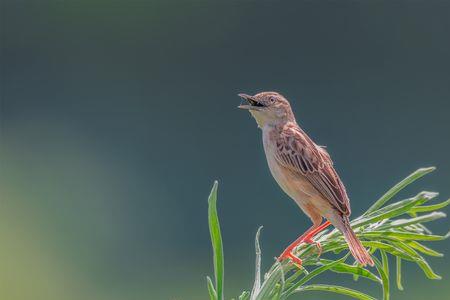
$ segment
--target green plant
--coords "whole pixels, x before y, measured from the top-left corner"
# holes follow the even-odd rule
[[[388,205],[384,205],[404,188],[416,180],[435,169],[435,167],[418,169],[388,191],[362,215],[351,222],[353,228],[364,245],[369,248],[375,262],[375,270],[346,262],[349,255],[347,246],[341,234],[335,229],[322,232],[315,239],[322,244],[322,254],[319,258],[313,245],[302,245],[296,250],[296,254],[303,260],[303,265],[300,269],[288,262],[275,262],[261,280],[261,252],[259,244],[260,227],[257,232],[255,240],[256,256],[255,278],[252,290],[243,292],[237,299],[241,300],[286,299],[295,294],[310,291],[327,291],[345,295],[358,299],[377,299],[362,292],[341,286],[322,284],[311,284],[310,281],[325,272],[347,273],[353,276],[356,281],[361,277],[372,281],[381,285],[384,300],[388,300],[390,296],[390,290],[389,255],[396,260],[396,284],[398,289],[403,290],[401,273],[403,261],[415,262],[429,279],[442,279],[430,267],[424,256],[442,257],[444,255],[424,245],[424,241],[438,241],[449,237],[449,232],[446,236],[434,235],[423,223],[446,217],[445,213],[436,211],[450,204],[450,199],[441,203],[430,205],[424,205],[439,194],[432,192],[422,192],[414,197],[406,199]],[[209,197],[209,225],[214,255],[215,283],[207,276],[207,284],[211,300],[223,300],[224,263],[221,234],[216,206],[218,184],[216,180]],[[323,258],[328,254],[333,254],[331,258]]]

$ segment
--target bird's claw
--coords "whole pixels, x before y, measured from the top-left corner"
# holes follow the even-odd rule
[[[302,268],[302,260],[298,257],[293,254],[294,249],[303,243],[308,244],[313,244],[317,247],[318,251],[318,258],[322,253],[322,247],[320,242],[315,242],[312,238],[319,232],[323,230],[331,224],[330,221],[326,221],[326,222],[316,228],[311,229],[306,232],[285,249],[279,257],[277,261],[282,261],[286,259],[289,259],[300,268]]]
[[[312,239],[308,239],[308,240],[303,241],[308,244],[314,244],[316,247],[318,251],[318,257],[320,257],[322,253],[322,247],[320,242],[313,241]]]
[[[287,251],[284,251],[280,256],[278,259],[279,262],[283,261],[287,259],[291,260],[293,264],[297,265],[300,268],[302,268],[302,261],[300,258],[293,254],[292,250],[291,249],[287,249]],[[321,242],[316,242],[311,239],[308,239],[303,241],[303,243],[309,244],[313,244],[317,247],[318,251],[318,256],[319,258],[322,252],[322,247],[320,243]]]

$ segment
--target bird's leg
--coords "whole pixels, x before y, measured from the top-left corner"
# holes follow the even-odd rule
[[[330,221],[326,221],[318,227],[307,234],[307,236],[305,236],[305,238],[304,242],[310,244],[315,244],[318,250],[318,255],[320,258],[320,256],[322,252],[322,247],[320,243],[320,242],[315,241],[314,242],[312,238],[317,234],[331,225]]]
[[[310,232],[315,229],[315,226],[314,226],[310,228],[307,231],[299,237],[286,248],[278,258],[279,261],[281,261],[289,258],[301,265],[301,260],[292,253],[292,252],[297,246],[303,242],[306,235]]]
[[[328,227],[331,224],[328,220],[318,227],[314,226],[314,225],[287,247],[283,252],[278,259],[280,261],[287,259],[291,259],[295,264],[301,265],[303,261],[292,253],[295,248],[302,243],[306,243],[310,244],[315,243],[319,250],[319,256],[321,252],[321,246],[319,242],[315,242],[311,239],[321,231]]]

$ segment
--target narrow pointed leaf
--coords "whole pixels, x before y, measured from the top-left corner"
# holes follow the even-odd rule
[[[209,294],[210,300],[217,300],[217,294],[216,292],[213,284],[210,277],[208,275],[207,278],[207,286]]]
[[[253,288],[252,290],[250,299],[254,300],[256,296],[259,292],[261,287],[261,251],[259,242],[260,232],[263,227],[261,226],[260,226],[257,231],[255,238],[255,252],[256,256],[255,261],[255,278]]]
[[[383,284],[382,283],[383,289],[383,300],[389,300],[390,296],[389,278],[385,271],[382,263],[375,257],[373,257],[374,263],[375,261],[375,266],[382,280]]]
[[[353,279],[355,282],[358,281],[359,277],[357,274],[354,274],[353,277]],[[359,267],[357,266],[361,267],[359,263],[356,261],[355,261],[353,265],[355,267]]]
[[[427,168],[422,168],[417,170],[398,183],[393,187],[389,190],[369,208],[364,215],[370,214],[372,212],[380,208],[381,207],[388,201],[404,188],[415,181],[416,180],[429,173],[435,170],[435,167],[429,167]]]
[[[305,273],[304,270],[304,268],[301,268],[294,272],[294,274],[292,275],[286,280],[285,285],[289,287],[291,284],[303,274]]]
[[[401,268],[402,268],[401,265],[402,261],[401,258],[397,257],[396,258],[396,278],[397,288],[402,291],[403,291]]]
[[[315,277],[329,269],[346,260],[349,255],[350,254],[346,254],[345,256],[338,260],[330,262],[330,263],[322,265],[323,266],[318,267],[302,278],[296,283],[291,286],[291,287],[287,289],[285,293],[283,293],[285,297],[287,297],[293,293],[294,293],[296,289],[310,280]]]
[[[215,290],[217,294],[217,300],[223,300],[224,298],[223,292],[224,270],[224,263],[223,252],[222,239],[216,204],[217,200],[217,193],[218,183],[219,182],[215,181],[208,200],[208,213],[209,227],[214,257],[215,283]]]
[[[371,280],[376,282],[381,283],[381,279],[374,274],[368,270],[360,266],[356,265],[351,265],[343,263],[340,263],[329,269],[332,271],[336,273],[343,273],[350,274],[360,277],[358,276],[364,277]],[[324,264],[329,264],[333,262],[331,260],[321,259],[320,262]]]
[[[433,212],[428,214],[408,219],[404,219],[392,221],[390,224],[387,224],[381,228],[386,229],[395,228],[408,226],[419,223],[423,223],[433,221],[441,218],[445,218],[446,214],[442,212]]]
[[[277,292],[277,297],[274,299],[277,300],[281,299],[282,292],[284,291],[285,287],[285,276],[284,271],[282,267],[280,262],[277,260],[275,263],[278,265],[281,272],[280,289],[278,293]]]
[[[277,283],[272,293],[270,300],[279,300],[281,295],[281,285],[278,283]]]
[[[270,295],[274,288],[275,288],[276,284],[282,280],[283,275],[282,268],[279,267],[281,266],[277,266],[269,275],[264,281],[258,294],[256,295],[255,300],[265,300],[270,298]]]
[[[239,297],[238,299],[241,300],[249,300],[250,298],[250,293],[248,291],[244,291]]]
[[[380,251],[381,256],[382,260],[382,263],[383,269],[388,278],[390,277],[389,270],[389,262],[388,257],[385,251],[381,250]]]
[[[396,247],[401,248],[411,256],[407,260],[413,261],[422,269],[425,274],[429,279],[440,280],[442,277],[436,274],[432,269],[426,260],[420,255],[412,248],[410,247],[405,243],[400,241],[396,242],[392,242]]]
[[[375,222],[390,218],[393,218],[403,214],[409,212],[412,207],[423,204],[438,195],[437,193],[429,192],[421,192],[416,196],[412,198],[401,201],[395,203],[382,208],[369,214],[359,218],[352,222],[351,221],[352,228],[356,229],[361,226],[375,223]]]
[[[449,199],[445,201],[437,204],[426,206],[418,206],[411,209],[411,211],[412,213],[425,212],[433,211],[442,209],[443,208],[444,208],[450,204],[450,199]]]
[[[373,248],[380,250],[383,250],[395,256],[398,256],[405,259],[410,259],[408,253],[407,253],[400,248],[390,244],[377,241],[362,241],[362,244],[367,247],[367,246]]]
[[[366,238],[382,238],[391,237],[396,238],[400,240],[406,240],[427,241],[438,241],[446,239],[447,236],[432,235],[426,234],[420,234],[408,232],[394,231],[373,231],[371,232],[363,233],[360,235]]]
[[[442,278],[442,277],[434,272],[431,267],[426,260],[422,257],[416,262],[423,271],[428,278],[430,279],[437,280],[441,280]]]
[[[431,256],[438,257],[442,257],[445,255],[443,254],[438,252],[415,241],[407,241],[406,244],[412,248],[422,253]]]
[[[310,285],[301,287],[296,290],[296,292],[313,291],[322,291],[331,292],[348,296],[356,299],[365,300],[376,300],[376,298],[370,296],[359,291],[340,286],[333,285],[317,284],[313,284],[315,285]]]
[[[278,266],[281,273],[280,281],[277,283],[276,284],[274,289],[273,292],[269,293],[271,294],[271,300],[280,300],[281,298],[282,293],[285,287],[285,278],[283,269],[280,262],[277,259],[275,263]]]

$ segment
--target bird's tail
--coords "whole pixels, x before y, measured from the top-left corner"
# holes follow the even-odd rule
[[[342,228],[340,228],[349,247],[349,249],[354,258],[362,265],[365,266],[367,265],[374,266],[374,262],[368,252],[361,243],[352,229],[349,221],[348,217],[343,217],[343,224]]]

